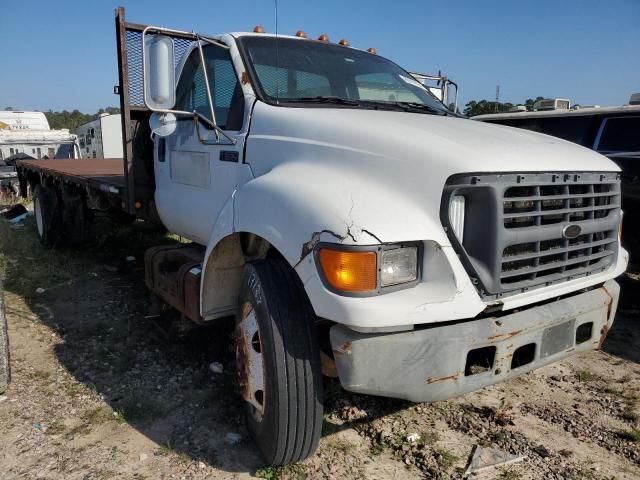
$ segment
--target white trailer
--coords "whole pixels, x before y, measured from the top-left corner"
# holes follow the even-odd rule
[[[76,136],[66,129],[52,130],[43,112],[10,111],[0,111],[0,162],[3,162],[13,156],[28,156],[39,159],[44,158],[77,158]]]
[[[121,115],[103,113],[97,119],[79,126],[76,131],[79,140],[80,152],[80,158],[123,158],[123,149],[121,123]]]

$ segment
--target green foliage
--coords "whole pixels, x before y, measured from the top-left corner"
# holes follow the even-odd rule
[[[89,114],[83,113],[76,109],[70,112],[66,110],[59,112],[50,110],[44,113],[52,129],[67,129],[73,131],[80,125],[96,119],[100,114],[105,113],[114,114],[120,112],[120,109],[116,107],[108,107],[99,109],[95,114]]]
[[[101,108],[94,114],[86,114],[81,112],[76,109],[70,112],[66,110],[59,112],[49,111],[44,113],[46,116],[51,128],[56,129],[60,129],[65,128],[73,131],[80,125],[96,119],[101,113],[108,113],[110,114],[119,113],[119,108],[115,107],[108,107],[105,109]]]
[[[470,116],[497,113],[503,113],[507,112],[516,105],[508,102],[504,103],[492,101],[488,101],[484,99],[479,101],[472,100],[465,105],[464,114]],[[527,110],[531,111],[535,102],[544,98],[544,97],[539,96],[534,99],[529,98],[523,103],[516,104],[526,106]]]

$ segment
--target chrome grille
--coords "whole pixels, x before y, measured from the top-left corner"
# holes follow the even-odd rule
[[[483,295],[497,297],[601,272],[613,264],[617,256],[620,216],[620,182],[618,173],[570,173],[491,174],[454,176],[447,184],[443,196],[443,208],[454,195],[463,195],[466,199],[464,238],[460,243],[449,228],[448,233],[476,284]],[[570,225],[576,234],[575,238],[567,233]],[[448,227],[447,218],[442,216],[443,224]]]

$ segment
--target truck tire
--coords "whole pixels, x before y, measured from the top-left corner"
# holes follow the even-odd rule
[[[314,325],[315,316],[299,278],[287,263],[280,259],[266,259],[246,264],[240,295],[240,312],[236,325],[236,359],[239,382],[246,410],[247,426],[268,465],[282,465],[297,462],[313,454],[317,448],[321,434],[323,413],[322,394],[322,380],[318,345]]]
[[[81,194],[64,191],[62,197],[63,204],[62,213],[63,236],[65,244],[75,246],[80,245],[86,242],[89,236],[90,216],[90,211],[87,209],[85,201]]]
[[[61,206],[58,198],[57,191],[39,184],[35,187],[34,194],[34,214],[36,221],[37,232],[41,242],[45,246],[50,247],[54,246],[60,241],[62,234],[62,223]]]
[[[4,304],[4,297],[2,284],[0,281],[0,395],[6,392],[10,378],[10,363],[8,334],[7,323]]]

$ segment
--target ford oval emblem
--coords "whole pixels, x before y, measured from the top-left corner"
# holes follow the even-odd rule
[[[575,239],[581,234],[582,230],[581,226],[576,224],[571,224],[565,226],[562,231],[562,236],[566,239]]]

